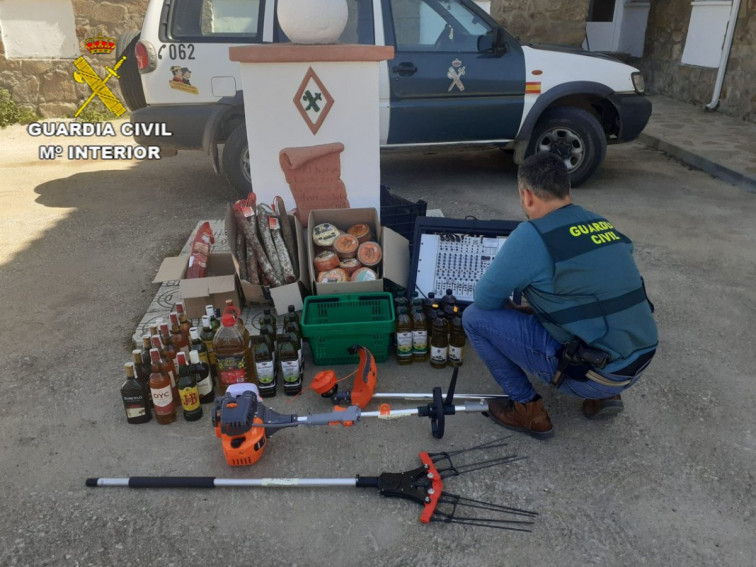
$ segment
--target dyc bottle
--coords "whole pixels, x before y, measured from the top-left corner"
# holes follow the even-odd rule
[[[160,424],[168,424],[174,422],[176,418],[176,400],[174,399],[171,379],[166,372],[162,363],[158,349],[154,348],[150,351],[152,363],[152,372],[150,378],[150,388],[154,406],[156,421]]]

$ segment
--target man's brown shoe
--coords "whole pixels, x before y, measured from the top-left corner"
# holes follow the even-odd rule
[[[582,410],[585,417],[589,419],[605,419],[616,415],[624,410],[624,405],[620,395],[614,396],[602,399],[587,399],[583,401]]]
[[[525,433],[537,439],[544,439],[553,436],[553,427],[540,396],[536,396],[531,402],[521,403],[510,400],[489,400],[488,405],[489,411],[485,414],[498,424],[509,429]]]

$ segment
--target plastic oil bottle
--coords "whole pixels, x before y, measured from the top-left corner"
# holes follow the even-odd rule
[[[428,323],[424,312],[423,305],[415,306],[412,316],[412,328],[413,338],[412,336],[413,347],[412,354],[413,362],[423,362],[427,361],[429,357],[428,350]]]
[[[255,383],[254,375],[247,364],[247,347],[243,335],[237,326],[237,320],[239,313],[238,307],[230,306],[225,309],[221,321],[221,326],[216,333],[213,340],[213,350],[215,354],[218,373],[220,394],[224,395],[228,386],[235,383],[250,382]]]
[[[400,306],[397,311],[396,322],[396,335],[397,347],[396,345],[397,360],[400,365],[404,365],[411,364],[413,360],[413,324],[405,306]]]
[[[449,366],[456,367],[462,366],[463,362],[464,348],[466,341],[466,335],[462,323],[462,319],[459,313],[458,307],[454,305],[454,315],[451,320],[450,327],[448,353],[448,362]]]
[[[440,315],[436,309],[431,314],[430,361],[431,366],[435,368],[443,368],[447,366],[448,346],[448,340],[446,326],[444,320]]]

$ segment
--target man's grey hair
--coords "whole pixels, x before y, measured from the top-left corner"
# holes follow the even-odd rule
[[[550,152],[539,152],[525,159],[518,169],[518,187],[530,189],[535,195],[544,200],[551,200],[555,198],[562,199],[569,196],[570,186],[569,173],[562,159]]]

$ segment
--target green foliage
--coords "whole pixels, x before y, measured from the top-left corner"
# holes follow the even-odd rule
[[[113,120],[116,116],[109,111],[99,99],[91,101],[77,118],[80,121],[85,122],[98,123]]]
[[[6,89],[0,88],[0,129],[9,125],[18,123],[25,124],[32,122],[38,119],[36,113],[28,108],[20,107],[12,100],[10,92]]]

